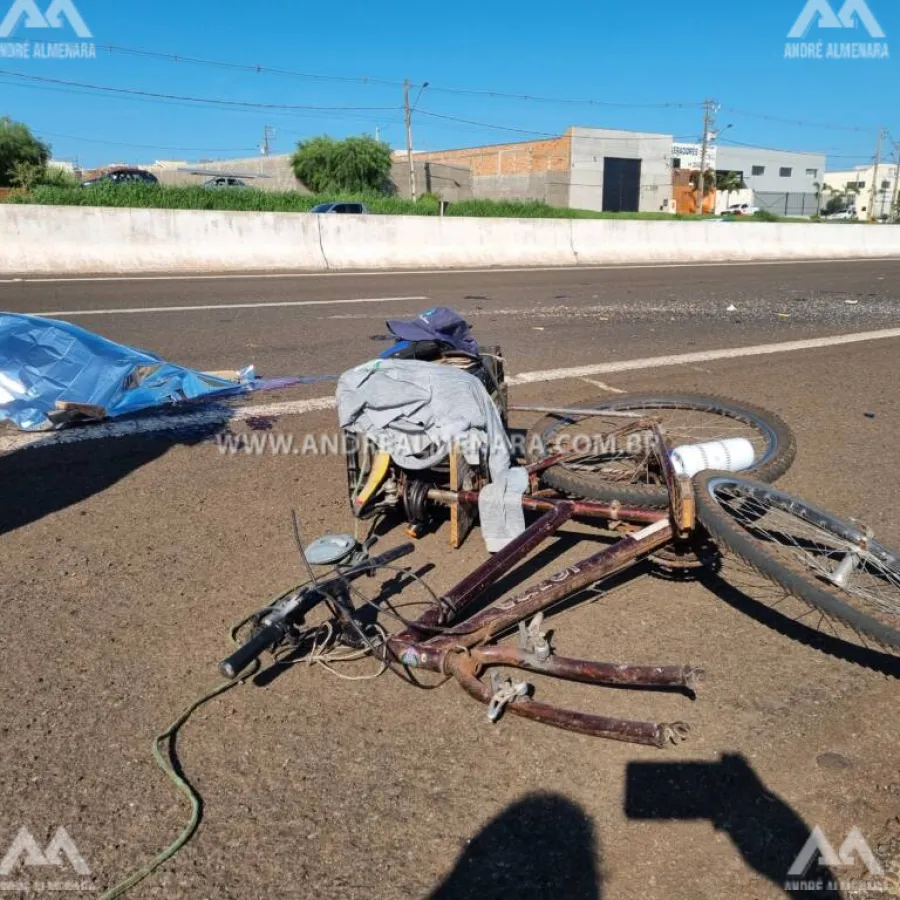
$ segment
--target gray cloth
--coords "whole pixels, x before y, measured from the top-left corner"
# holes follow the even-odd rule
[[[529,478],[527,470],[521,467],[512,467],[498,479],[487,485],[481,491],[479,497],[479,514],[482,534],[488,551],[494,553],[502,549],[525,530],[524,510],[522,506],[522,496],[529,486]]]
[[[408,470],[423,470],[443,462],[449,454],[453,442],[457,440],[468,463],[478,466],[486,458],[491,480],[498,488],[479,506],[485,542],[506,542],[515,536],[516,523],[511,513],[512,495],[523,480],[518,476],[510,481],[510,489],[506,488],[506,476],[510,469],[511,445],[496,407],[481,381],[472,374],[449,365],[411,360],[380,359],[369,362],[343,373],[339,378],[336,395],[339,422],[341,427],[370,439],[398,465]],[[521,495],[527,485],[527,477],[517,495],[519,510]],[[523,516],[519,532],[525,529]]]

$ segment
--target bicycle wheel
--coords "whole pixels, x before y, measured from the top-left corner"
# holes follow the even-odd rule
[[[865,529],[764,483],[732,473],[705,470],[694,477],[698,519],[714,539],[787,592],[832,619],[838,620],[857,632],[895,650],[900,650],[900,554],[875,541]]]
[[[580,443],[598,449],[591,456],[553,466],[542,474],[543,480],[551,487],[580,497],[619,502],[628,506],[663,507],[668,506],[668,496],[663,477],[644,435],[632,435],[612,446],[607,436],[629,420],[608,413],[631,413],[659,421],[673,446],[744,436],[753,444],[756,462],[750,472],[763,481],[774,481],[788,470],[796,454],[796,441],[786,422],[767,410],[716,396],[641,394],[588,400],[572,404],[573,408],[596,410],[589,416],[551,414],[538,421],[526,435],[526,455],[529,462],[536,462],[561,449],[578,449]]]

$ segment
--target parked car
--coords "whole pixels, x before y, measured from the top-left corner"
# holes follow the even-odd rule
[[[108,183],[117,184],[133,184],[138,183],[159,185],[158,177],[148,171],[136,168],[115,168],[97,177],[83,182],[82,186],[87,187],[95,185]]]
[[[310,210],[311,213],[366,214],[370,214],[368,209],[363,203],[347,202],[337,202],[333,203],[325,203],[317,205]]]
[[[754,215],[758,210],[758,208],[747,203],[737,203],[729,206],[722,212],[722,215],[743,215],[747,216]]]
[[[830,220],[855,220],[858,218],[856,209],[854,208],[840,209],[828,215],[824,215],[822,218]]]
[[[249,187],[246,183],[237,177],[225,176],[218,176],[209,179],[203,183],[203,187],[208,188],[245,188]]]

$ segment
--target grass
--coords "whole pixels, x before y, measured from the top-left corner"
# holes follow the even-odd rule
[[[234,211],[306,212],[319,203],[341,201],[364,202],[372,213],[388,215],[439,215],[439,202],[431,197],[423,197],[417,204],[406,198],[380,195],[312,195],[293,192],[267,192],[254,189],[209,189],[198,186],[183,187],[144,185],[97,185],[87,188],[68,188],[43,185],[35,188],[27,194],[8,197],[5,202],[23,204]],[[471,199],[450,204],[445,213],[450,216],[531,218],[600,219],[643,219],[656,220],[693,219],[697,217],[662,213],[615,213],[555,207],[540,201]]]
[[[306,212],[319,203],[341,201],[364,202],[373,214],[439,216],[439,201],[432,195],[425,195],[416,204],[407,198],[381,195],[313,195],[294,192],[268,192],[252,188],[240,189],[209,189],[198,186],[175,186],[99,184],[88,188],[41,185],[26,193],[15,193],[5,198],[0,195],[0,202],[23,204],[200,210],[276,212]],[[471,217],[589,219],[687,220],[691,221],[717,219],[714,215],[672,214],[660,212],[618,213],[556,207],[537,200],[507,200],[469,199],[450,204],[444,214],[448,216]],[[733,222],[811,222],[807,219],[783,217],[763,209],[758,215],[729,217]]]

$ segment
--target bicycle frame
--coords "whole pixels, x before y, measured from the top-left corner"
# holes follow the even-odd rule
[[[403,632],[388,639],[388,649],[394,659],[406,667],[433,671],[453,676],[471,696],[489,705],[489,716],[505,708],[511,713],[565,729],[610,739],[659,746],[685,738],[688,728],[683,722],[657,723],[608,718],[555,707],[530,699],[521,684],[487,685],[479,677],[485,669],[504,666],[570,680],[613,686],[675,688],[694,693],[702,671],[692,666],[625,665],[556,657],[539,629],[543,612],[562,600],[625,569],[693,528],[693,507],[689,480],[679,479],[672,469],[662,430],[654,426],[655,447],[670,490],[670,510],[651,510],[591,501],[522,497],[524,508],[545,511],[526,531],[443,595],[441,609],[432,608]],[[464,613],[495,582],[573,517],[594,517],[613,522],[642,524],[644,528],[627,534],[613,545],[555,573],[515,597],[501,601],[467,618]],[[445,503],[477,503],[478,491],[430,491],[430,498]],[[486,645],[518,624],[521,638],[519,649]],[[539,617],[526,629],[522,623],[532,617]],[[569,455],[559,455],[552,464],[563,462]],[[532,471],[547,467],[541,462]]]

